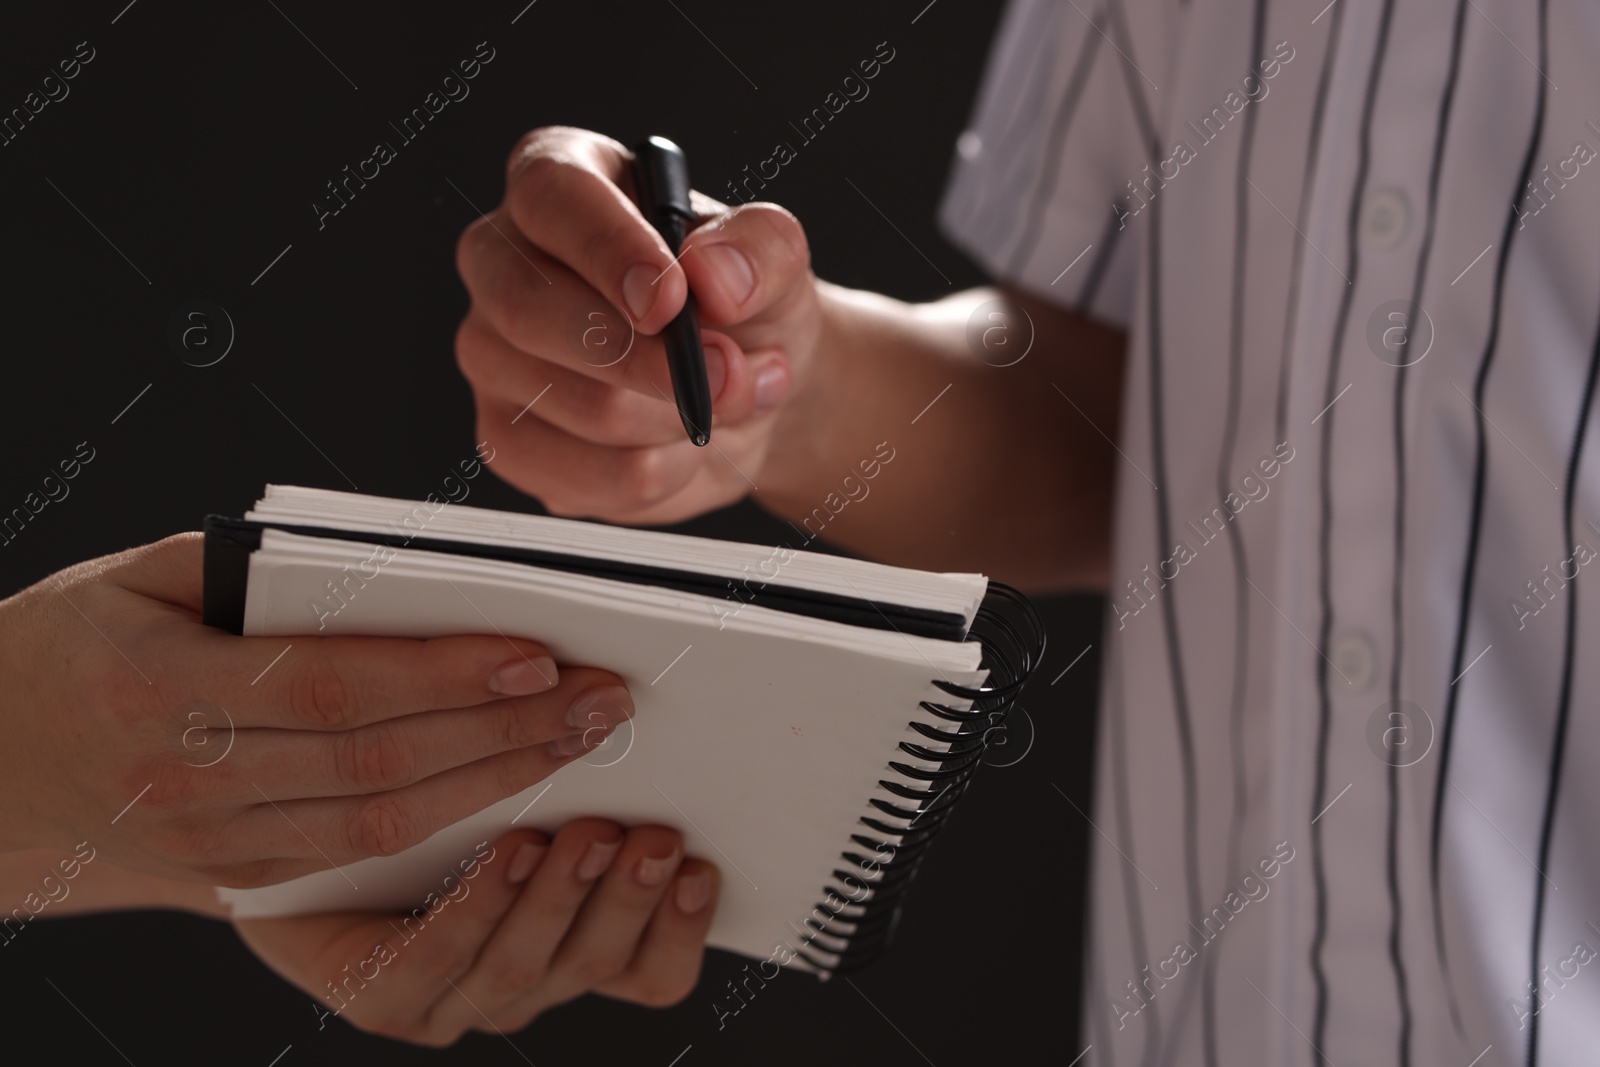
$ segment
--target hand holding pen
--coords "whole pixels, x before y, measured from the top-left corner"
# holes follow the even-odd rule
[[[750,203],[733,209],[694,193],[691,218],[675,213],[688,232],[675,250],[637,204],[634,155],[613,140],[585,131],[555,127],[527,134],[511,155],[505,199],[493,213],[468,227],[458,244],[458,266],[473,304],[457,335],[457,358],[475,393],[479,439],[495,446],[494,471],[557,513],[639,523],[666,523],[734,502],[761,487],[772,457],[790,454],[814,430],[797,422],[823,335],[822,288],[811,273],[805,235],[794,216],[773,204]],[[680,416],[668,349],[698,320],[711,424],[687,405]],[[710,436],[712,447],[700,448],[689,440],[691,424]],[[598,351],[582,342],[586,331],[594,328],[608,347]]]

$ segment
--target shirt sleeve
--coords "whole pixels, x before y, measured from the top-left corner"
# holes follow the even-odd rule
[[[1146,74],[1160,69],[1169,45],[1161,3],[1136,0],[1013,0],[1002,20],[970,124],[958,141],[953,173],[940,210],[940,224],[947,238],[999,278],[1059,305],[1126,328],[1130,321],[1140,252],[1138,241],[1119,222],[1119,205],[1150,160],[1154,135],[1149,100],[1153,93]]]

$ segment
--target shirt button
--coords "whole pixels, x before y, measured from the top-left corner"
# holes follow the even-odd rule
[[[1404,193],[1398,188],[1386,187],[1374,191],[1367,197],[1362,209],[1361,226],[1362,234],[1369,243],[1381,249],[1392,249],[1402,241],[1407,231],[1410,213],[1408,201]]]
[[[1376,651],[1370,638],[1363,632],[1353,631],[1338,636],[1331,649],[1330,660],[1348,690],[1361,691],[1369,687],[1374,677],[1376,665]]]

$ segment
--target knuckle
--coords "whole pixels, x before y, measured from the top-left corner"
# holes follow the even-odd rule
[[[338,671],[320,657],[308,657],[296,670],[284,672],[288,680],[287,698],[290,714],[298,721],[314,728],[337,729],[349,724],[355,717],[356,710],[352,694]]]
[[[623,451],[619,458],[616,483],[620,488],[622,496],[631,501],[644,504],[655,503],[669,493],[671,471],[669,467],[667,450],[662,448],[636,448]]]
[[[612,952],[605,952],[592,955],[572,965],[569,973],[572,981],[585,990],[590,990],[624,974],[628,961],[628,957]]]
[[[548,201],[558,201],[579,168],[547,135],[549,131],[536,131],[534,140],[530,141],[520,154],[513,157],[512,172],[519,199],[527,205],[548,210],[553,206]]]
[[[484,352],[481,326],[470,313],[457,328],[454,339],[454,350],[458,369],[469,382],[475,381],[481,368],[481,363]]]
[[[452,943],[442,943],[433,947],[426,961],[426,968],[430,973],[447,978],[453,981],[463,975],[472,967],[476,956],[475,949],[471,946]]]
[[[593,391],[584,404],[582,415],[591,430],[601,442],[624,442],[630,439],[636,431],[639,423],[638,412],[631,396],[621,387],[603,387]]]
[[[402,802],[391,796],[381,794],[365,798],[360,802],[348,826],[349,846],[354,853],[361,856],[391,856],[414,844],[419,837],[414,818]]]
[[[509,153],[507,161],[508,175],[516,175],[525,170],[528,165],[546,153],[558,148],[561,142],[575,132],[569,128],[558,126],[536,128],[523,134]]]
[[[762,206],[761,210],[750,213],[750,223],[760,245],[761,257],[770,276],[785,282],[804,275],[810,268],[809,244],[803,228],[798,219],[785,208],[772,204]]]
[[[544,981],[547,973],[545,968],[522,960],[514,960],[505,963],[493,969],[488,976],[491,985],[510,994],[519,994],[536,988]]]
[[[391,723],[383,723],[335,736],[332,748],[335,780],[356,793],[380,792],[409,784],[414,760]]]
[[[484,232],[490,226],[486,216],[478,216],[464,228],[457,240],[455,250],[455,262],[458,274],[465,280],[469,280],[474,276],[480,255]]]
[[[512,751],[521,749],[543,740],[544,734],[535,705],[527,701],[519,700],[510,703],[503,713],[499,740],[501,751]]]

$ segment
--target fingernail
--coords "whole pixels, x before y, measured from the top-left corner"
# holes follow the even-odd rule
[[[618,840],[614,842],[593,842],[575,868],[575,877],[581,881],[591,881],[600,877],[610,866],[622,842]]]
[[[693,914],[701,910],[708,903],[711,893],[711,875],[709,870],[702,868],[694,872],[680,877],[675,888],[675,902],[679,911],[685,914]]]
[[[635,877],[639,884],[646,887],[659,886],[668,880],[679,864],[681,857],[680,849],[675,845],[672,852],[663,857],[642,857],[636,868]]]
[[[509,696],[528,695],[548,690],[556,684],[558,677],[557,667],[553,659],[547,655],[530,658],[520,658],[504,664],[491,675],[488,685],[491,690]]]
[[[608,735],[609,731],[595,726],[578,734],[572,734],[549,742],[549,751],[555,758],[566,758],[580,754],[599,744]]]
[[[548,849],[547,845],[531,842],[524,842],[516,851],[507,869],[507,881],[513,884],[521,883],[531,875]]]
[[[727,295],[737,304],[741,304],[752,295],[755,285],[755,276],[750,260],[734,246],[725,242],[698,246],[716,272]]]
[[[769,409],[777,405],[787,393],[791,376],[786,366],[780,362],[776,362],[760,370],[757,376],[754,391],[754,406],[757,411]]]
[[[719,397],[727,378],[727,355],[720,346],[713,343],[704,343],[703,348],[710,395],[714,402]]]
[[[628,270],[623,279],[623,296],[628,309],[636,321],[644,319],[653,307],[660,291],[658,280],[665,272],[660,268],[639,263]]]
[[[575,729],[615,726],[631,716],[631,699],[627,690],[620,686],[604,686],[585,691],[570,705],[565,724]]]

